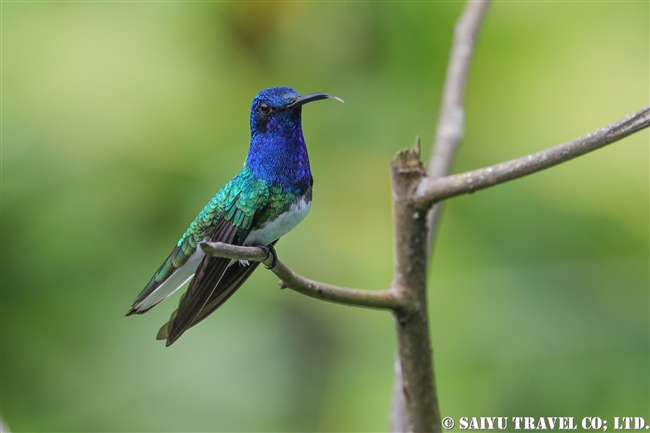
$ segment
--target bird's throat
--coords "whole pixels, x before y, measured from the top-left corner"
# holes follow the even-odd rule
[[[302,194],[309,188],[311,176],[308,153],[300,124],[296,122],[289,122],[288,124],[278,125],[270,125],[267,131],[253,135],[246,163],[256,177],[264,180],[270,184],[279,186]]]

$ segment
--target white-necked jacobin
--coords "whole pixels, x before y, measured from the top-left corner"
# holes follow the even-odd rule
[[[135,300],[127,315],[144,313],[172,294],[192,279],[175,312],[158,333],[157,339],[165,339],[167,347],[178,339],[188,328],[195,325],[217,309],[239,288],[258,266],[259,262],[249,264],[205,255],[198,244],[203,241],[221,242],[237,245],[258,245],[272,248],[279,238],[295,227],[307,214],[311,205],[313,180],[301,123],[301,106],[313,101],[331,98],[342,101],[325,93],[299,95],[294,89],[287,87],[276,87],[263,90],[253,99],[250,116],[251,143],[243,169],[213,197],[190,225],[168,257]]]

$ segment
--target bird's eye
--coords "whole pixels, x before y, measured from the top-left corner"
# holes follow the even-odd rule
[[[268,115],[271,111],[271,107],[267,104],[263,102],[262,102],[259,107],[261,113],[265,115]]]

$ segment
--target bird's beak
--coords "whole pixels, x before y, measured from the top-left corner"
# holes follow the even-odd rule
[[[301,95],[285,106],[286,109],[296,108],[310,102],[319,100],[328,99],[333,99],[338,101],[344,104],[344,101],[338,97],[332,96],[326,93],[312,93],[310,94]]]

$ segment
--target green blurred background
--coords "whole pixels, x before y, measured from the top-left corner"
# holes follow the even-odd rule
[[[2,4],[2,416],[13,431],[386,431],[395,343],[392,317],[388,313],[322,303],[276,287],[277,277],[260,270],[223,308],[168,349],[153,338],[176,305],[177,295],[142,317],[123,318],[126,310],[202,206],[241,166],[249,146],[248,114],[251,98],[264,87],[288,85],[303,93],[325,91],[345,99],[346,105],[326,102],[306,106],[303,118],[315,179],[314,204],[308,218],[277,245],[281,258],[302,275],[336,284],[371,289],[385,288],[391,281],[392,239],[388,161],[420,134],[428,158],[454,24],[464,3],[276,2],[6,2]],[[648,131],[644,132],[546,172],[447,202],[430,278],[431,325],[441,410],[444,416],[602,416],[649,416]],[[648,105],[648,2],[498,2],[489,9],[468,86],[466,137],[453,170],[464,171],[534,152],[582,135]]]

